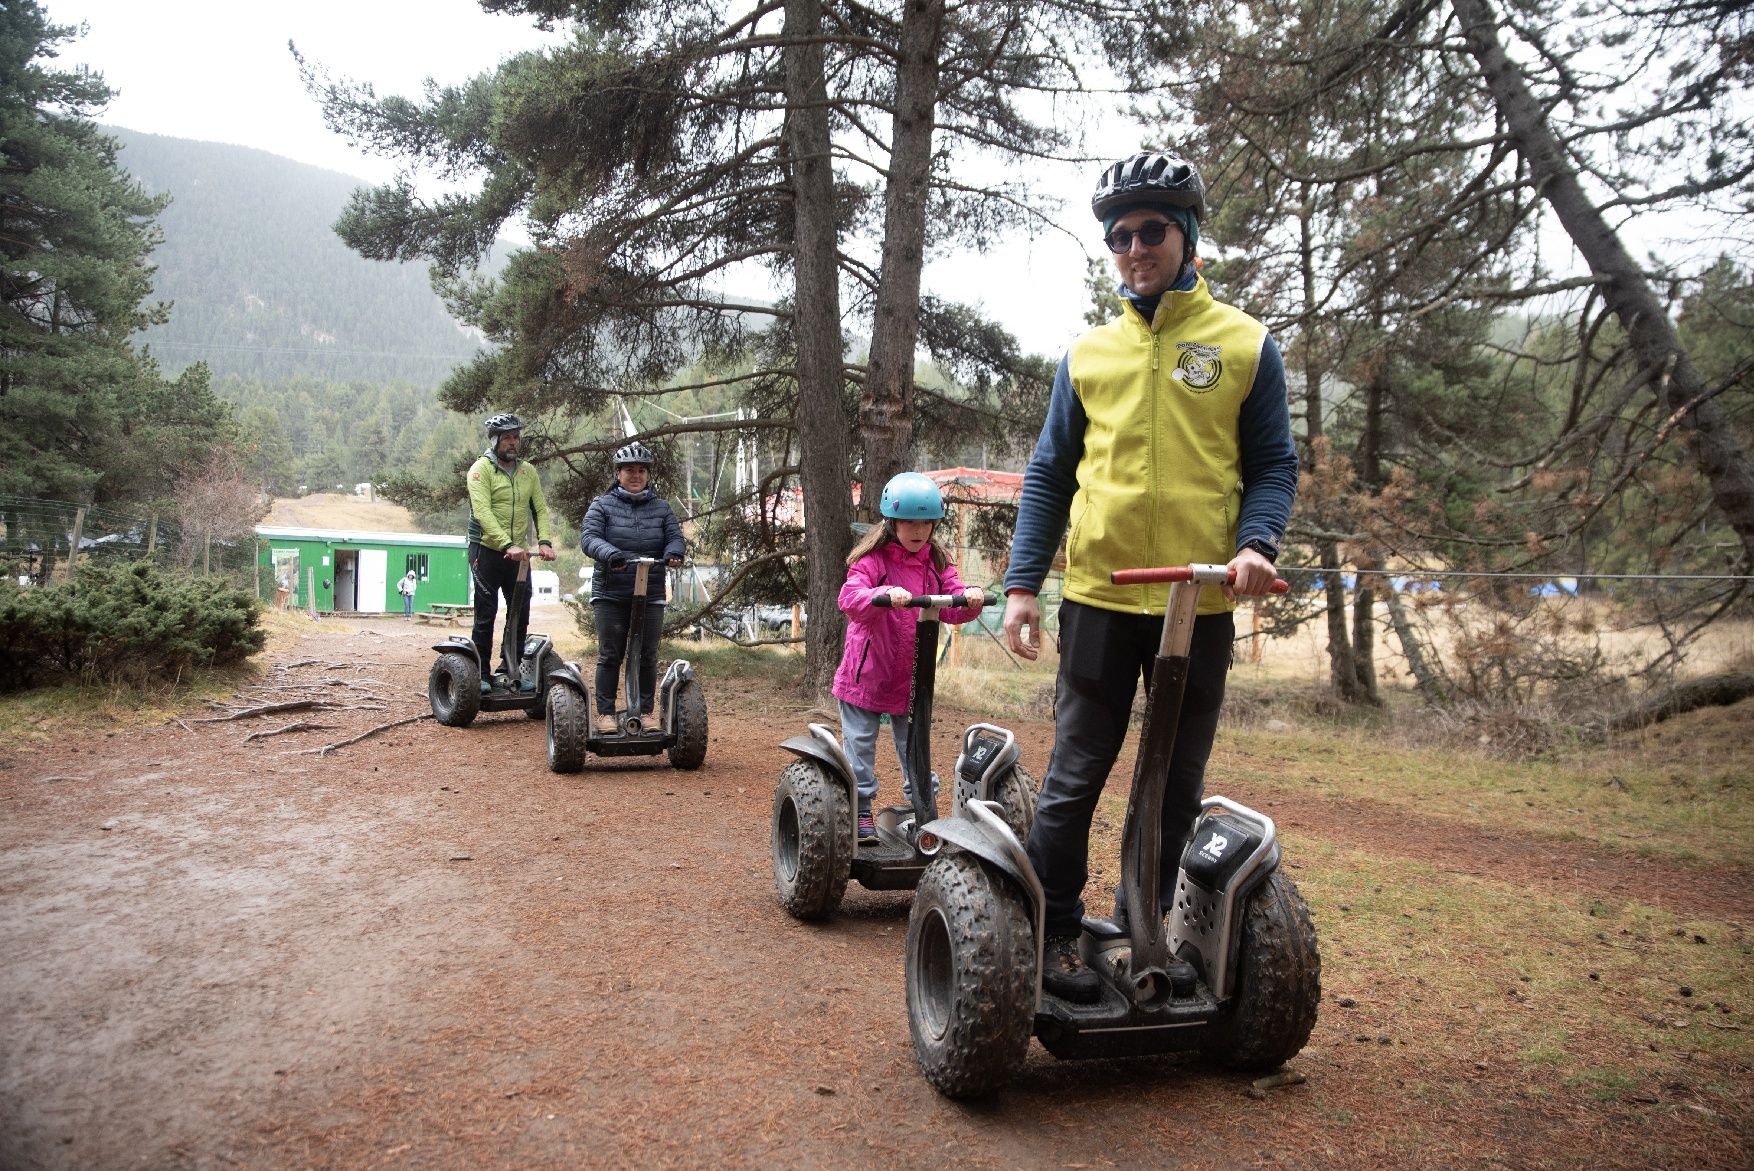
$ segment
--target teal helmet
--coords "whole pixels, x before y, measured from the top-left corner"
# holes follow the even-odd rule
[[[903,472],[894,477],[884,486],[880,501],[880,512],[883,517],[901,520],[941,520],[945,514],[942,497],[937,484],[924,474],[916,472]]]

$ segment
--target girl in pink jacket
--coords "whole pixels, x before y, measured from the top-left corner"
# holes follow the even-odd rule
[[[918,594],[962,594],[965,605],[940,610],[939,622],[957,625],[975,618],[984,604],[981,590],[964,587],[955,567],[932,538],[936,523],[945,513],[938,485],[921,473],[899,473],[884,487],[880,502],[881,524],[868,531],[848,556],[849,574],[837,601],[849,619],[843,656],[831,689],[839,701],[843,749],[854,771],[858,794],[858,833],[861,843],[877,837],[871,807],[879,786],[874,769],[875,746],[882,715],[889,715],[898,761],[906,761],[910,726],[909,711],[918,616],[914,610],[874,606],[871,599],[886,592],[897,605]]]

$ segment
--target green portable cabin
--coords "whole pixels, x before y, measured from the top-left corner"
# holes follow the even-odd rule
[[[323,613],[402,613],[402,602],[396,584],[410,569],[416,573],[415,610],[428,613],[434,604],[469,604],[472,599],[465,538],[458,536],[258,526],[255,530],[264,600]]]

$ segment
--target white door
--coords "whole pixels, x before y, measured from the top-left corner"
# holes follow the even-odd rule
[[[363,612],[382,613],[386,611],[387,591],[387,550],[362,549],[358,553],[358,581],[356,610]]]

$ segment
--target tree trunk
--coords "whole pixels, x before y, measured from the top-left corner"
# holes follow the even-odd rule
[[[1441,676],[1427,663],[1422,645],[1412,628],[1399,593],[1391,583],[1384,594],[1391,621],[1419,693],[1428,704],[1435,706],[1447,703],[1448,695]]]
[[[1600,284],[1605,299],[1625,331],[1641,370],[1650,377],[1666,411],[1683,418],[1683,426],[1691,436],[1694,459],[1711,486],[1714,501],[1742,541],[1745,561],[1754,562],[1754,465],[1718,403],[1701,397],[1705,388],[1662,304],[1616,234],[1590,200],[1518,66],[1509,57],[1498,40],[1496,19],[1489,0],[1450,0],[1498,110],[1538,190],[1551,207]]]
[[[1375,641],[1374,610],[1376,591],[1361,572],[1353,600],[1352,632],[1354,653],[1352,657],[1354,673],[1353,692],[1347,698],[1374,706],[1380,706],[1381,702],[1374,662],[1374,645]]]
[[[1299,217],[1300,239],[1300,264],[1306,325],[1297,347],[1304,374],[1306,426],[1310,446],[1303,462],[1318,483],[1324,479],[1324,468],[1319,465],[1328,458],[1328,446],[1319,442],[1324,436],[1324,371],[1318,327],[1318,305],[1315,281],[1315,245],[1312,226],[1314,211],[1309,183],[1304,184]],[[1357,673],[1346,618],[1346,594],[1341,572],[1339,542],[1326,540],[1316,544],[1318,563],[1323,569],[1325,614],[1331,685],[1338,696],[1349,702],[1355,701]]]
[[[1374,622],[1375,579],[1367,576],[1365,570],[1384,568],[1380,550],[1373,549],[1364,557],[1353,557],[1358,573],[1353,603],[1353,663],[1356,674],[1356,699],[1372,705],[1381,705],[1381,700],[1374,660],[1375,630]],[[1385,386],[1380,376],[1372,379],[1364,389],[1366,403],[1364,429],[1359,441],[1357,467],[1360,484],[1374,495],[1380,494],[1382,486],[1381,453],[1383,445]]]
[[[863,450],[861,516],[875,521],[878,490],[894,475],[909,468],[913,437],[914,374],[925,230],[939,74],[939,52],[944,12],[944,0],[907,0],[902,16],[889,172],[885,197],[884,239],[868,369],[860,401],[859,427]]]
[[[795,293],[794,315],[799,393],[797,412],[802,492],[807,508],[805,531],[808,614],[804,692],[816,698],[827,696],[840,656],[845,623],[837,599],[851,542],[851,503],[848,488],[849,443],[843,399],[845,376],[841,331],[833,182],[824,60],[821,0],[785,0],[786,146],[793,192]]]
[[[1690,681],[1668,689],[1610,720],[1607,727],[1611,730],[1624,730],[1657,723],[1704,706],[1728,706],[1754,695],[1754,672],[1730,672]]]

